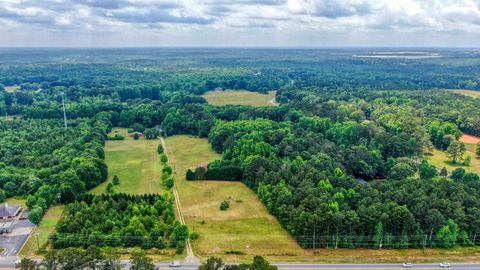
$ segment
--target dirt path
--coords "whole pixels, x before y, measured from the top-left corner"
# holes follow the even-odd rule
[[[478,144],[480,141],[480,137],[475,136],[466,134],[463,134],[459,139],[460,142],[468,144]]]
[[[177,211],[177,215],[179,220],[182,225],[186,225],[185,219],[184,218],[179,195],[177,189],[177,185],[175,181],[174,182],[173,192],[175,199],[175,203]],[[200,260],[194,255],[193,250],[191,246],[190,239],[187,239],[186,244],[186,249],[187,255],[184,263],[190,264],[195,263],[200,263]],[[163,137],[161,137],[161,143],[167,155],[173,164],[173,169],[175,177],[175,179],[179,179],[178,178],[177,172],[175,167],[176,161],[175,163],[175,158],[172,152],[170,152]]]

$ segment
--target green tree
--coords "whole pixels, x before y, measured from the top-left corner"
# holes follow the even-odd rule
[[[2,189],[0,189],[0,202],[4,202],[6,199],[6,195],[4,190]]]
[[[419,174],[422,180],[423,179],[430,179],[438,175],[438,174],[437,170],[435,166],[431,165],[425,160],[423,160],[420,166],[419,170]]]
[[[153,139],[157,139],[160,135],[160,133],[158,129],[154,128],[149,128],[145,129],[144,133],[143,133],[146,139],[150,140]]]
[[[108,183],[106,187],[106,189],[107,193],[113,193],[113,184],[112,183]]]
[[[259,256],[255,256],[252,263],[248,269],[253,270],[276,270],[279,268],[275,266],[273,266],[266,260],[263,257]]]
[[[377,249],[381,249],[383,244],[383,224],[382,222],[378,222],[375,226],[374,234],[373,239],[373,248]]]
[[[23,258],[20,263],[20,269],[23,270],[34,270],[39,269],[37,264],[34,260],[27,258]]]
[[[160,158],[161,162],[165,164],[166,163],[168,162],[168,156],[164,154],[162,154]]]
[[[164,149],[162,144],[159,144],[157,147],[157,153],[160,155],[164,153]]]
[[[479,158],[480,158],[480,141],[477,145],[476,150],[476,157]]]
[[[447,177],[448,175],[448,171],[446,167],[443,167],[440,172],[440,176]]]
[[[440,228],[437,233],[436,236],[437,243],[440,247],[449,248],[453,247],[456,244],[459,233],[459,229],[458,226],[453,220],[449,219],[447,222],[447,224]]]
[[[222,201],[219,208],[220,208],[220,210],[224,211],[228,209],[229,209],[230,205],[230,202],[226,200],[224,201]]]
[[[405,163],[401,162],[394,165],[390,170],[388,174],[388,178],[394,180],[400,180],[405,179],[414,175],[415,174],[415,170],[409,165]]]
[[[156,268],[154,264],[152,263],[152,259],[146,256],[147,255],[143,252],[142,252],[137,251],[133,252],[130,258],[131,265],[130,270],[155,270]]]
[[[30,211],[28,215],[28,219],[34,224],[38,225],[40,222],[43,215],[43,209],[37,206],[38,207],[36,207]]]
[[[466,148],[464,144],[457,140],[451,142],[446,151],[447,155],[452,161],[454,163],[456,163],[463,160],[464,155],[466,151]]]
[[[199,267],[198,270],[220,270],[224,269],[225,264],[223,263],[222,259],[213,257],[209,257],[206,262],[202,263]]]
[[[112,180],[113,185],[119,185],[120,183],[119,177],[116,175],[115,174]]]
[[[133,139],[136,140],[140,139],[139,138],[139,135],[136,131],[133,135]]]

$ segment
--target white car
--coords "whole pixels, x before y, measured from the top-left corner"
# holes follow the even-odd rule
[[[169,266],[170,267],[181,267],[181,263],[178,261],[174,261],[170,263]]]
[[[16,268],[20,268],[21,264],[21,260],[16,260],[14,264],[15,269]]]
[[[404,268],[413,268],[413,264],[411,263],[403,263],[402,266]]]
[[[447,262],[443,262],[442,264],[441,262],[439,266],[442,268],[450,268],[450,264]]]

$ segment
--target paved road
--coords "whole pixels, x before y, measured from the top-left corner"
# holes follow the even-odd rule
[[[276,264],[280,270],[402,270],[406,269],[401,266],[401,264]],[[174,269],[185,270],[193,270],[198,269],[199,264],[195,263],[185,264],[177,268],[170,268],[167,263],[157,263],[156,265],[158,270]],[[8,257],[0,257],[0,269],[13,269],[13,266],[18,257],[14,256],[10,256]],[[480,264],[476,264],[452,264],[450,269],[459,270],[480,270]],[[409,269],[426,270],[440,270],[439,264],[414,264],[413,268]],[[123,266],[124,269],[128,269],[130,265],[129,261],[122,261]]]
[[[13,227],[10,233],[5,233],[0,235],[0,247],[4,248],[5,250],[1,256],[16,256],[25,243],[28,239],[29,235],[35,226],[28,220],[19,220]]]

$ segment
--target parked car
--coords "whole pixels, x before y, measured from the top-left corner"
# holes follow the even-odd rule
[[[16,268],[20,268],[21,264],[21,260],[16,260],[14,264],[15,269]]]
[[[170,267],[181,267],[181,263],[178,261],[174,261],[170,263],[169,266]]]
[[[403,263],[402,266],[404,268],[413,268],[413,264],[411,263]]]
[[[443,268],[450,268],[450,264],[447,262],[442,262],[444,263],[440,263],[440,267]]]

